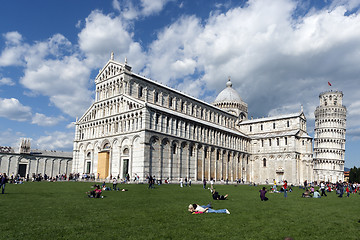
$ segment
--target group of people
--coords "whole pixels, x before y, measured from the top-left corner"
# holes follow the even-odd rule
[[[181,189],[185,184],[185,187],[189,186],[190,188],[191,186],[192,181],[190,177],[188,181],[187,177],[186,176],[184,181],[183,178],[180,178],[179,183],[180,181],[180,185]]]

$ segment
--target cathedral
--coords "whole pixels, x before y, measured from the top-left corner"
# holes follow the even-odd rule
[[[275,181],[280,182],[286,180],[292,184],[301,184],[305,181],[315,181],[321,171],[319,163],[324,160],[317,160],[318,170],[314,176],[314,163],[311,137],[307,134],[306,119],[302,109],[298,112],[285,115],[255,119],[248,119],[248,106],[233,87],[230,79],[226,82],[226,86],[211,104],[195,98],[152,80],[134,73],[128,64],[115,61],[113,55],[95,78],[96,90],[95,101],[76,123],[73,153],[72,172],[93,173],[101,179],[107,179],[117,176],[124,178],[129,175],[132,180],[136,175],[143,181],[150,175],[163,180],[178,181],[181,177],[198,181],[214,179],[233,182],[239,179],[247,183],[265,183]],[[336,175],[333,180],[342,180],[341,175]]]

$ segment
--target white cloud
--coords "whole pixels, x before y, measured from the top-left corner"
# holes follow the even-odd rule
[[[18,99],[12,98],[8,99],[4,98],[0,98],[0,117],[2,117],[7,118],[11,120],[22,121],[26,121],[31,119],[31,108],[27,106],[22,105],[19,101]]]
[[[72,151],[73,143],[74,133],[70,132],[64,132],[56,131],[54,132],[48,133],[46,134],[48,135],[39,137],[39,138],[32,141],[33,148],[35,148],[45,150],[55,150]]]
[[[45,116],[46,115],[40,113],[36,113],[32,118],[32,124],[36,124],[40,126],[53,126],[59,123],[60,122],[65,120],[66,119],[62,116],[55,117],[51,117]]]
[[[137,19],[140,17],[147,17],[153,15],[155,15],[162,11],[165,6],[168,2],[173,1],[174,0],[140,0],[140,3],[138,4],[131,1],[121,0],[113,0],[112,3],[112,7],[120,13],[120,17],[127,20],[132,20]]]
[[[153,15],[159,13],[169,1],[170,0],[141,0],[142,12],[143,15],[146,16]]]
[[[158,39],[151,44],[147,63],[145,68],[143,74],[157,80],[158,81],[166,84],[176,79],[182,78],[189,74],[193,74],[197,66],[196,55],[194,55],[194,47],[193,45],[195,40],[201,33],[201,27],[198,19],[193,16],[182,18],[166,28],[158,34]]]
[[[6,129],[4,129],[4,130],[0,132],[0,146],[9,146],[15,149],[13,150],[17,153],[20,142],[20,139],[25,137],[25,134],[20,132],[15,132],[10,128]]]
[[[313,119],[315,107],[319,104],[318,96],[320,92],[327,90],[327,81],[332,82],[334,87],[344,91],[345,105],[357,98],[360,57],[360,16],[356,13],[349,16],[345,15],[347,7],[339,5],[333,8],[320,10],[312,10],[306,15],[293,19],[294,11],[297,7],[296,2],[283,0],[270,1],[249,1],[245,7],[231,9],[224,13],[214,12],[208,19],[202,20],[193,16],[185,16],[166,27],[157,35],[158,39],[151,44],[146,67],[143,73],[153,79],[176,86],[182,86],[188,92],[194,92],[198,94],[215,92],[212,99],[225,87],[227,76],[231,76],[234,87],[249,106],[249,115],[259,117],[277,113],[298,112],[302,103],[308,120]],[[198,83],[202,90],[188,87],[184,83]],[[202,73],[200,79],[191,75],[195,73]],[[349,119],[352,119],[351,115],[355,111],[349,111]]]
[[[82,30],[78,35],[80,48],[85,54],[87,58],[86,63],[92,67],[102,67],[109,58],[112,51],[115,53],[115,57],[120,56],[123,60],[126,56],[130,64],[134,67],[139,69],[144,63],[145,58],[139,43],[133,41],[131,32],[129,32],[129,26],[127,22],[118,17],[114,17],[110,15],[105,15],[98,11],[93,11],[86,19],[85,27]]]
[[[120,12],[121,11],[120,2],[117,0],[113,0],[112,3],[112,7],[116,10]]]
[[[3,66],[13,66],[11,65],[20,66],[24,64],[24,63],[23,59],[24,55],[28,48],[28,44],[22,44],[22,36],[20,33],[16,32],[9,32],[4,34],[3,35],[3,36],[5,40],[5,46],[4,50],[2,50],[0,57],[0,67]]]
[[[15,84],[12,80],[11,78],[0,78],[0,86],[5,85],[12,86],[16,85]]]
[[[4,39],[5,38],[7,46],[8,45],[19,45],[21,43],[22,39],[22,35],[19,33],[15,31],[14,32],[10,32],[3,34]]]

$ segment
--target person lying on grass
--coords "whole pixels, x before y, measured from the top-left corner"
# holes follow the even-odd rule
[[[216,200],[226,200],[228,196],[228,194],[224,195],[219,195],[219,193],[214,189],[212,190],[210,190],[212,194],[213,199]]]
[[[223,209],[215,210],[211,208],[211,204],[205,205],[199,206],[201,205],[195,204],[190,204],[187,210],[193,214],[210,213],[223,213],[230,214],[230,213],[227,209]]]

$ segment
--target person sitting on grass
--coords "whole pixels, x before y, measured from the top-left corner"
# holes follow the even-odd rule
[[[265,195],[267,192],[266,188],[264,186],[260,191],[259,189],[260,195],[261,202],[262,201],[267,201],[268,199]]]
[[[307,188],[304,193],[303,192],[302,197],[307,198],[311,198],[312,196],[311,197],[310,192]]]
[[[205,205],[199,206],[201,205],[195,204],[190,204],[187,210],[193,214],[210,213],[223,213],[230,214],[230,213],[227,209],[223,209],[215,210],[211,208],[211,204]]]
[[[315,192],[314,190],[313,197],[314,198],[321,198],[320,194],[318,190],[316,190]]]
[[[224,195],[219,195],[219,193],[214,189],[212,190],[210,190],[212,194],[213,199],[216,200],[226,200],[228,196],[228,194]]]
[[[103,198],[103,196],[101,196],[102,191],[99,185],[96,184],[92,187],[95,187],[95,189],[89,192],[86,192],[87,195],[88,193],[88,197],[93,198]]]

